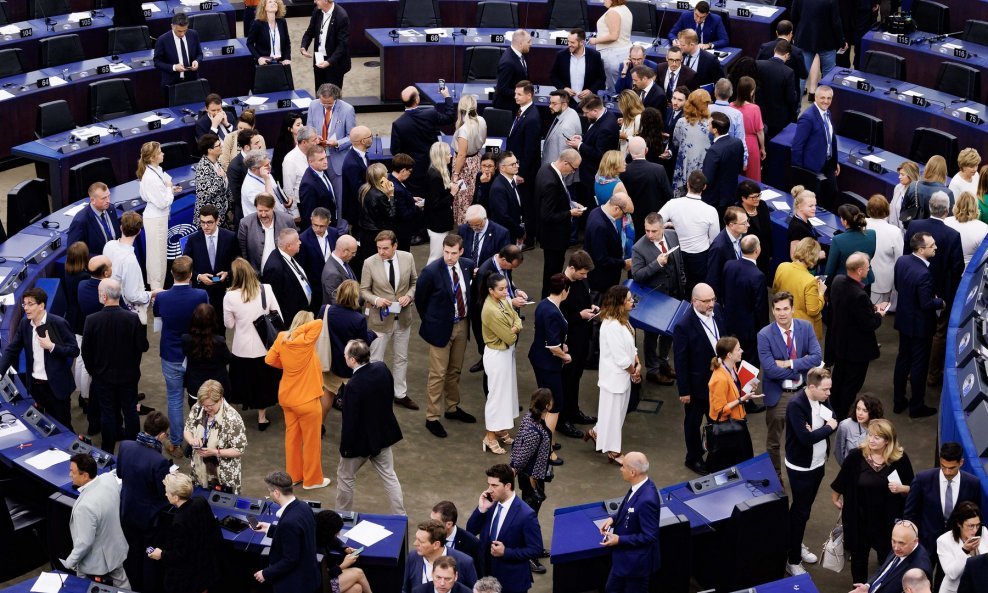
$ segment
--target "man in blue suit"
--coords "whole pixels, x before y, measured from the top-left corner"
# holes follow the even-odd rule
[[[605,588],[608,593],[636,593],[648,591],[650,577],[658,571],[661,563],[659,538],[660,502],[655,484],[648,476],[649,463],[645,455],[639,452],[630,452],[625,455],[621,471],[622,479],[631,485],[614,517],[605,520],[600,529],[603,539],[601,545],[613,548],[611,569]]]
[[[685,11],[669,31],[668,38],[671,44],[678,45],[678,35],[681,30],[691,29],[695,31],[699,39],[699,46],[702,50],[727,47],[729,40],[721,15],[711,14],[710,5],[706,0],[700,0],[695,6],[692,12]]]
[[[71,420],[70,397],[75,388],[73,369],[74,359],[81,353],[71,327],[65,319],[48,313],[46,307],[48,296],[43,289],[35,287],[25,290],[21,298],[24,315],[20,320],[17,330],[5,347],[0,362],[0,377],[12,366],[16,367],[22,351],[25,357],[25,378],[26,387],[39,409],[73,432]]]
[[[705,154],[702,170],[707,180],[707,185],[702,195],[704,201],[717,209],[718,213],[723,214],[726,208],[737,201],[738,176],[743,173],[745,152],[744,142],[728,134],[731,125],[728,116],[720,111],[711,114],[711,124],[710,129],[714,139]]]
[[[439,558],[446,555],[456,560],[457,572],[458,576],[457,581],[468,587],[472,588],[477,579],[477,574],[473,559],[463,552],[453,549],[445,549],[446,530],[442,523],[436,520],[429,520],[418,523],[414,537],[413,548],[409,553],[405,563],[405,574],[402,584],[402,593],[411,593],[420,585],[432,581],[431,570],[427,570],[426,563],[433,566]]]
[[[830,108],[833,98],[833,89],[825,84],[817,88],[815,95],[814,106],[806,109],[797,120],[797,126],[791,148],[791,165],[797,167],[801,167],[815,173],[823,173],[827,178],[827,188],[830,193],[821,200],[825,204],[837,195],[837,177],[840,172],[837,148],[836,128],[831,117]]]
[[[748,235],[741,238],[740,244],[741,258],[727,261],[723,268],[723,282],[722,303],[725,313],[727,334],[737,336],[743,351],[743,359],[758,367],[759,364],[757,349],[757,331],[768,323],[767,284],[765,274],[757,267],[757,259],[761,252],[760,239],[754,235]],[[748,411],[762,411],[762,405],[751,403],[755,405],[745,404]]]
[[[515,492],[514,471],[506,464],[496,464],[486,471],[488,488],[479,496],[478,505],[467,522],[467,530],[477,535],[480,540],[480,559],[479,573],[483,576],[493,576],[501,583],[503,593],[523,593],[528,591],[533,583],[529,561],[539,558],[543,550],[542,534],[536,513]]]
[[[350,140],[351,146],[344,158],[342,168],[342,178],[343,194],[338,198],[342,201],[338,207],[341,217],[349,227],[349,232],[355,236],[359,236],[359,222],[362,209],[359,194],[360,189],[366,182],[367,169],[369,165],[367,154],[373,143],[373,134],[369,127],[363,126],[355,126],[350,133]],[[342,231],[348,230],[342,222],[336,225]],[[358,266],[363,262],[358,262]]]
[[[183,12],[178,12],[171,18],[171,31],[157,38],[153,55],[154,65],[161,73],[161,88],[167,94],[167,87],[174,84],[198,79],[198,70],[203,56],[197,31],[189,29],[189,19],[187,14]]]
[[[894,525],[891,537],[891,551],[866,583],[856,583],[850,593],[874,593],[880,591],[884,593],[903,593],[906,591],[903,581],[909,581],[903,578],[908,571],[919,570],[927,579],[931,579],[933,572],[929,559],[929,553],[919,542],[918,526],[907,520],[901,520]],[[967,593],[962,586],[957,591]],[[969,561],[966,566],[971,566]]]
[[[619,128],[615,115],[606,110],[600,96],[591,94],[585,97],[580,103],[580,109],[589,122],[589,126],[584,134],[571,137],[567,142],[568,147],[578,150],[582,159],[579,168],[579,178],[584,188],[584,204],[590,204],[595,203],[593,190],[594,180],[600,165],[603,154],[609,150],[620,150]]]
[[[561,89],[569,95],[571,106],[575,108],[578,101],[588,94],[594,94],[604,89],[606,82],[603,62],[599,52],[586,46],[586,32],[581,28],[570,29],[567,42],[567,48],[557,52],[550,73],[550,80],[557,89]]]
[[[490,259],[504,247],[512,242],[509,231],[499,224],[488,219],[486,209],[477,203],[467,208],[465,215],[465,223],[459,226],[457,232],[463,239],[465,257],[478,264]]]
[[[225,333],[223,325],[223,303],[233,260],[240,256],[236,234],[218,225],[219,211],[213,204],[205,204],[200,208],[199,217],[200,231],[192,234],[186,242],[183,255],[192,258],[192,275],[193,285],[206,291],[208,297],[216,312],[218,328]]]
[[[280,506],[280,521],[273,525],[266,522],[259,522],[256,530],[265,532],[272,540],[268,566],[254,573],[254,578],[261,583],[269,582],[274,593],[304,593],[316,591],[322,581],[316,555],[315,530],[315,518],[309,505],[295,498],[291,476],[282,471],[276,471],[267,475],[264,480],[271,500]]]
[[[526,225],[526,244],[533,245],[538,233],[539,211],[539,196],[535,195],[533,190],[537,174],[541,164],[541,141],[542,127],[538,109],[533,106],[534,87],[531,82],[524,80],[516,84],[514,97],[519,110],[509,132],[506,142],[506,148],[514,154],[519,164],[515,179],[517,183]]]
[[[763,376],[764,404],[767,408],[766,419],[767,432],[766,439],[766,450],[780,478],[782,466],[780,452],[782,436],[786,425],[786,410],[790,400],[805,386],[807,373],[811,368],[819,366],[822,361],[822,352],[811,323],[805,320],[793,319],[793,296],[782,290],[771,297],[771,310],[775,321],[762,328],[757,334],[757,345],[759,361]]]
[[[655,70],[658,66],[657,62],[645,58],[645,49],[637,45],[632,45],[629,49],[629,53],[628,57],[622,66],[622,70],[618,73],[618,77],[615,84],[615,88],[617,93],[627,89],[633,89],[631,72],[635,67],[645,65]]]
[[[525,239],[526,229],[526,221],[523,214],[522,202],[515,179],[519,166],[519,160],[510,150],[501,153],[498,159],[498,173],[492,181],[488,200],[491,220],[508,230],[512,242],[518,243]]]
[[[519,81],[529,79],[529,72],[527,62],[525,58],[531,48],[532,42],[531,36],[525,29],[518,29],[512,33],[511,44],[507,51],[503,52],[497,67],[497,77],[493,102],[493,107],[510,111],[514,113],[516,109],[514,94],[516,86]]]
[[[319,143],[326,151],[329,162],[328,173],[336,195],[343,195],[342,174],[343,160],[350,147],[349,134],[356,125],[354,108],[341,98],[341,90],[336,84],[326,83],[319,87],[316,93],[318,101],[311,101],[307,114],[307,125],[315,129],[320,138]]]
[[[302,219],[301,225],[304,230],[310,224],[313,211],[317,208],[323,208],[330,212],[332,220],[330,222],[334,227],[339,221],[337,214],[339,210],[339,200],[334,188],[327,174],[328,158],[324,149],[319,146],[311,146],[306,153],[308,165],[302,176],[299,187],[299,212]]]
[[[894,265],[894,286],[899,295],[894,324],[895,329],[899,331],[899,345],[893,377],[893,389],[894,413],[902,413],[909,405],[910,417],[916,418],[936,415],[937,409],[925,405],[926,380],[929,366],[933,335],[936,328],[938,311],[945,307],[945,302],[935,291],[930,260],[937,254],[937,243],[930,233],[924,231],[913,234],[909,242],[911,253],[900,257]],[[906,386],[907,374],[911,383],[911,398],[906,401]]]
[[[90,201],[89,207],[84,207],[75,214],[68,230],[68,245],[80,241],[86,243],[89,249],[90,256],[101,255],[106,242],[121,237],[119,221],[115,209],[111,207],[109,187],[103,182],[95,182],[87,189]]]
[[[717,295],[722,298],[726,289],[722,281],[725,263],[740,260],[742,253],[740,242],[743,235],[748,231],[749,223],[747,214],[743,208],[735,206],[729,206],[723,216],[725,226],[711,243],[707,253],[708,262],[706,281],[714,290]]]
[[[330,226],[330,211],[318,206],[311,214],[309,228],[302,232],[299,237],[301,245],[296,258],[304,271],[307,277],[313,279],[320,279],[327,260],[331,257],[340,234],[337,229]],[[312,297],[312,311],[319,311],[323,301],[322,290],[314,290]]]
[[[412,589],[412,593],[470,593],[473,589],[458,581],[458,564],[452,556],[440,556],[432,566],[432,580],[421,584]]]
[[[631,270],[631,257],[625,257],[627,237],[624,232],[618,230],[617,225],[625,213],[633,212],[634,207],[629,197],[624,194],[615,194],[605,204],[592,210],[587,219],[584,241],[584,248],[590,255],[595,265],[588,277],[590,289],[601,294],[622,281],[622,273]]]

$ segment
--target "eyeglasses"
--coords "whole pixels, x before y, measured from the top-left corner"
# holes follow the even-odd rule
[[[508,167],[518,166],[520,162],[516,161],[514,162],[508,162],[502,163],[503,166]]]
[[[25,308],[38,306],[38,303],[33,301],[23,301],[21,304],[22,308],[27,309]]]
[[[731,223],[731,224],[739,226],[746,227],[750,225],[750,221],[746,219],[746,220],[739,222],[735,222]]]
[[[212,226],[216,224],[216,220],[211,218],[209,219],[204,219],[200,218],[199,220],[200,226]]]
[[[671,64],[683,63],[681,62],[683,61],[680,57],[680,59],[671,58],[667,58],[667,62]]]
[[[910,528],[918,538],[918,529],[916,525],[912,521],[903,519],[899,519],[894,522],[895,526],[901,525],[905,525]]]

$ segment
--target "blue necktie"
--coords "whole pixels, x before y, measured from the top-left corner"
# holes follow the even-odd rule
[[[498,527],[499,517],[501,509],[501,505],[497,503],[491,526],[490,533],[491,541],[495,541],[498,534]]]
[[[826,140],[827,146],[827,158],[829,159],[831,156],[832,145],[833,129],[831,120],[829,110],[824,112],[825,128],[826,128],[827,136]]]
[[[890,564],[887,570],[878,577],[875,581],[869,588],[869,592],[872,593],[878,590],[878,589],[888,575],[891,574],[902,560],[900,557],[896,557]]]
[[[98,218],[99,221],[104,231],[107,241],[113,240],[114,236],[112,232],[108,223],[107,216],[105,210]]]

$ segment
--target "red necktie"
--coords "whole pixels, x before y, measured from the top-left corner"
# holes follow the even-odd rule
[[[793,343],[792,334],[792,330],[786,330],[786,343],[790,360],[797,360],[797,353]]]
[[[331,118],[331,109],[326,106],[325,111],[324,123],[322,129],[322,136],[323,140],[327,140],[328,131]]]
[[[462,319],[466,316],[464,299],[460,285],[460,279],[455,267],[456,266],[450,267],[452,274],[454,298],[455,298],[456,314],[458,318]]]

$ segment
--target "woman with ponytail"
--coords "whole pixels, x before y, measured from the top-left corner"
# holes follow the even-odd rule
[[[869,256],[869,261],[875,257],[877,236],[875,230],[867,228],[867,220],[865,214],[856,206],[852,204],[843,204],[836,210],[846,231],[832,237],[831,246],[825,269],[826,278],[831,279],[838,275],[846,275],[846,259],[855,252],[862,252]],[[874,281],[874,274],[870,270],[864,281],[865,286],[870,286]]]

